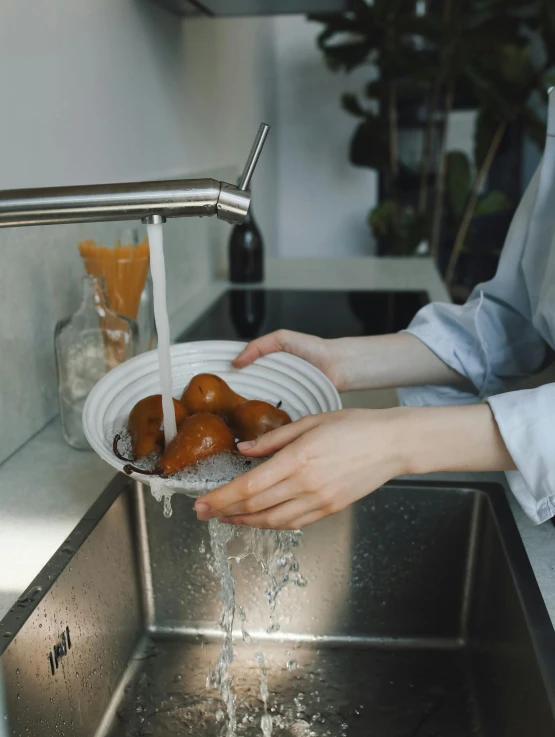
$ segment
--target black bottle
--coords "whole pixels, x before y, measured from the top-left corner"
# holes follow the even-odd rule
[[[252,215],[252,204],[242,225],[233,226],[229,242],[229,278],[232,283],[255,283],[263,281],[264,275],[264,246],[261,233]]]

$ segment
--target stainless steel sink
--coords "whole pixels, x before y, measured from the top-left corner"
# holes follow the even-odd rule
[[[239,631],[233,670],[241,735],[261,734],[260,668],[254,652],[265,653],[275,736],[304,737],[553,737],[555,733],[555,635],[501,487],[466,487],[398,482],[390,484],[343,513],[306,530],[296,553],[307,587],[287,586],[277,603],[281,631],[267,634],[269,610],[265,594],[265,577],[251,557],[236,565],[237,598],[247,614],[246,627],[255,639],[254,646],[243,642]],[[219,582],[208,570],[203,549],[208,548],[207,526],[197,522],[189,499],[173,497],[174,515],[168,520],[147,491],[118,476],[0,625],[3,688],[0,692],[0,735],[24,737],[121,737],[191,735],[203,737],[219,735],[218,694],[206,688],[206,674],[218,657]]]

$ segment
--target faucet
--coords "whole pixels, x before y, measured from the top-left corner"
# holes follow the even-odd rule
[[[265,124],[261,124],[246,163],[245,168],[237,186],[211,179],[192,179],[149,182],[10,190],[0,191],[0,227],[126,220],[140,219],[144,223],[163,223],[169,217],[199,217],[217,215],[218,219],[233,223],[242,223],[247,214],[250,203],[249,184],[270,128]]]

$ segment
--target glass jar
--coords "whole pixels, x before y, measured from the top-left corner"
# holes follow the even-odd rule
[[[134,320],[116,314],[110,307],[106,298],[104,277],[87,275],[82,280],[83,289],[81,306],[73,315],[58,322],[55,332],[55,348],[61,420],[64,439],[73,448],[84,450],[90,447],[85,437],[82,426],[82,412],[87,396],[94,386],[108,371],[135,355],[138,338],[138,328]]]
[[[79,242],[79,248],[87,273],[92,276],[103,276],[106,280],[106,293],[113,311],[122,316],[130,318],[138,324],[139,340],[136,350],[141,353],[155,348],[156,340],[153,305],[152,284],[149,272],[149,245],[146,236],[141,242],[138,229],[128,227],[119,231],[119,237],[112,247],[105,247],[100,243],[90,239]]]

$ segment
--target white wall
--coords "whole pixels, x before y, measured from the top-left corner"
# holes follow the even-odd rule
[[[0,9],[0,88],[2,92],[0,188],[126,181],[175,176],[242,163],[261,118],[272,111],[272,19],[214,20],[181,20],[143,0],[34,0],[31,9],[14,0],[4,0]],[[266,166],[256,178],[257,187],[267,187],[272,167]]]
[[[4,0],[0,7],[0,92],[3,107],[0,117],[0,188],[25,187],[132,180],[202,174],[232,178],[239,173],[260,120],[272,115],[272,19],[222,21],[192,20],[182,22],[142,0],[34,0],[32,6],[12,0]],[[20,446],[58,412],[52,333],[57,321],[76,309],[82,268],[76,245],[82,237],[115,240],[119,224],[0,229],[0,417],[0,461]],[[170,312],[175,313],[189,293],[201,289],[210,276],[211,248],[222,244],[229,234],[228,226],[212,219],[173,221],[166,230]],[[274,230],[274,143],[264,153],[264,162],[253,179],[260,201],[258,215],[270,247]]]
[[[377,181],[374,173],[366,169],[355,168],[349,162],[348,153],[349,142],[357,121],[340,108],[340,95],[348,91],[359,92],[369,77],[368,68],[358,69],[349,75],[329,71],[314,41],[321,25],[308,22],[305,18],[292,16],[274,19],[278,103],[278,250],[280,255],[289,257],[365,255],[372,252],[370,231],[366,223],[366,213],[375,205]]]

